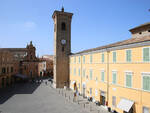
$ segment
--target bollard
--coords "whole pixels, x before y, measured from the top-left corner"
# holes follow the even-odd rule
[[[59,93],[60,95],[60,91],[59,89]]]
[[[92,108],[90,104],[90,111],[92,111]]]
[[[66,98],[66,94],[65,92],[65,96]]]
[[[78,99],[78,103],[79,105],[79,101]]]
[[[69,99],[70,101],[70,97],[69,95]]]
[[[85,107],[85,102],[84,104],[84,109]]]
[[[98,112],[99,113],[100,113],[99,109]]]

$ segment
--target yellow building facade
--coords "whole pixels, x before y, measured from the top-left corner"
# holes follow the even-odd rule
[[[116,111],[120,113],[150,113],[150,23],[147,23],[132,29],[130,31],[132,34],[132,38],[122,41],[108,45],[96,48],[83,51],[70,55],[70,88],[74,90],[74,86],[76,85],[79,93],[86,97],[92,97],[94,101],[98,101],[104,106],[110,107],[111,109]]]

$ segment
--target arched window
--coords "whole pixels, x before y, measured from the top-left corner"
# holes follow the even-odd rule
[[[62,22],[61,25],[61,30],[64,31],[66,30],[66,26],[65,22]]]

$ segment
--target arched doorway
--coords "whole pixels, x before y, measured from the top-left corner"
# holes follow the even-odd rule
[[[83,97],[86,97],[86,84],[84,82],[82,85],[82,91]]]

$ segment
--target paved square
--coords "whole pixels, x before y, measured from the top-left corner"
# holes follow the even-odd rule
[[[90,113],[87,111],[82,107],[74,103],[66,101],[65,97],[61,96],[55,89],[51,88],[49,84],[47,85],[43,84],[45,83],[39,84],[39,85],[35,83],[34,84],[28,83],[24,83],[26,84],[18,84],[14,86],[13,86],[5,91],[1,91],[0,94],[0,111],[2,111],[2,113]]]

